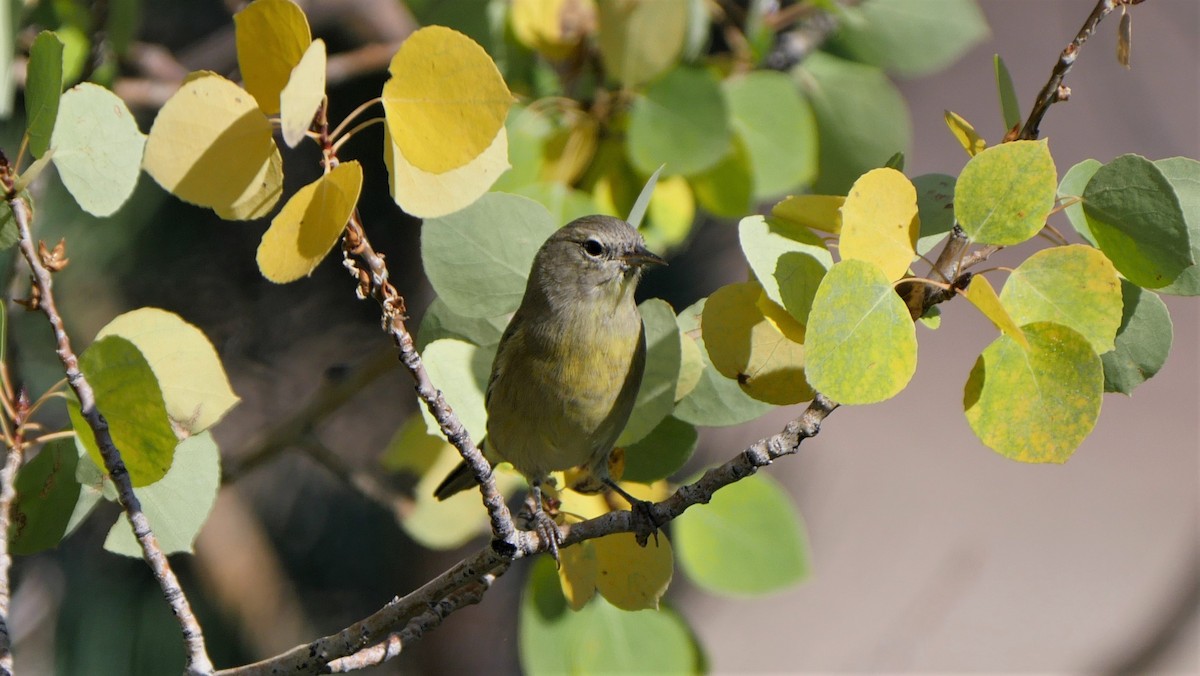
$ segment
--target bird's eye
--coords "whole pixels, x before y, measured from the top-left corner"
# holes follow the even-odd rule
[[[604,247],[597,239],[587,239],[582,245],[586,254],[594,258],[598,257],[603,253]]]

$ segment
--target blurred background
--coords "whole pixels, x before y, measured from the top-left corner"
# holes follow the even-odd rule
[[[1200,310],[1192,299],[1166,297],[1176,330],[1167,366],[1131,397],[1107,394],[1096,430],[1065,466],[1015,464],[982,446],[961,414],[961,383],[995,330],[969,306],[949,302],[940,331],[920,330],[920,365],[911,386],[883,404],[837,410],[818,437],[768,471],[787,486],[807,525],[813,557],[812,579],[787,592],[750,600],[709,596],[678,576],[667,599],[686,616],[703,642],[712,672],[1198,672],[1200,665]],[[53,179],[38,197],[39,238],[67,237],[71,266],[55,277],[61,309],[81,347],[117,313],[146,305],[170,309],[201,328],[216,345],[242,403],[214,431],[229,468],[265,445],[263,435],[290,417],[330,380],[362,378],[368,384],[318,422],[315,432],[350,468],[372,471],[393,432],[416,407],[409,378],[394,368],[374,303],[354,301],[352,283],[334,255],[308,279],[281,287],[263,280],[253,260],[264,223],[230,223],[173,199],[144,175],[133,200],[109,220],[82,215]],[[465,551],[431,552],[410,541],[386,512],[304,454],[286,448],[224,486],[192,556],[172,557],[205,630],[217,666],[243,664],[340,629],[454,564]],[[180,658],[178,630],[144,564],[101,549],[116,510],[109,505],[53,551],[16,560],[12,622],[18,670],[23,673],[173,673]],[[1052,108],[1041,127],[1061,172],[1085,158],[1200,156],[1200,4],[1192,0],[1151,0],[1135,8],[1131,71],[1116,63],[1116,17],[1105,22],[1067,79],[1072,99]],[[992,34],[946,71],[897,83],[909,106],[913,138],[906,173],[959,173],[967,158],[942,121],[944,108],[960,113],[993,140],[1002,128],[992,69],[993,53],[1005,57],[1025,112],[1063,49],[1094,5],[1094,0],[980,0]],[[234,72],[231,13],[239,2],[158,0],[141,6],[139,61],[164,68],[162,77],[129,78],[118,86],[147,130],[177,68]],[[396,0],[303,1],[315,32],[335,53],[357,53],[330,90],[335,119],[379,92],[387,58],[420,17],[437,16],[450,0],[404,4]],[[479,605],[463,610],[376,673],[517,672],[515,606],[525,570],[517,565]],[[408,301],[415,329],[432,296],[417,256],[420,228],[389,199],[377,130],[357,136],[341,154],[365,161],[363,217],[375,248],[388,254],[395,285]],[[667,298],[677,311],[745,273],[733,220],[704,218],[666,269],[649,277],[642,293]],[[25,379],[35,391],[60,378],[40,314],[10,320]],[[792,406],[737,428],[704,430],[692,468],[724,460],[800,413]],[[319,174],[318,152],[306,146],[286,154],[286,194]],[[19,124],[0,129],[4,149],[14,147]],[[362,46],[382,45],[383,61]]]

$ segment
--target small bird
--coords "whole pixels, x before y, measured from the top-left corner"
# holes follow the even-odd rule
[[[492,462],[508,461],[529,480],[535,528],[548,537],[556,559],[559,529],[542,508],[541,490],[552,472],[582,467],[571,489],[585,493],[597,493],[608,487],[624,494],[609,477],[609,457],[630,416],[643,375],[646,351],[644,328],[633,295],[645,265],[666,265],[663,259],[647,249],[640,234],[624,220],[594,214],[580,218],[557,230],[540,248],[533,261],[523,298],[500,340],[484,398],[488,417],[485,453]],[[434,492],[439,500],[476,485],[465,462],[454,469]]]

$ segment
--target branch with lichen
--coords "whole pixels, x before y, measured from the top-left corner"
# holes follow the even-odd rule
[[[35,247],[31,232],[31,211],[24,198],[9,196],[7,201],[18,229],[18,246],[30,269],[37,308],[44,313],[51,326],[55,340],[56,352],[64,368],[67,382],[79,400],[82,416],[93,432],[107,473],[116,488],[118,500],[142,550],[143,555],[180,625],[184,639],[186,658],[186,672],[190,674],[209,674],[214,670],[206,651],[203,634],[177,578],[159,545],[133,488],[130,476],[121,456],[112,439],[107,422],[96,406],[95,393],[80,368],[54,299],[51,272],[44,260],[46,247]]]

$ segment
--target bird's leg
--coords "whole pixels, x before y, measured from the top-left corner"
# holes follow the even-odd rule
[[[557,524],[551,516],[546,513],[543,505],[542,480],[532,480],[531,489],[528,500],[532,523],[532,529],[539,534],[540,538],[548,543],[549,550],[557,565],[559,562],[559,546],[562,536]]]
[[[634,519],[635,527],[635,536],[639,545],[646,546],[650,535],[654,535],[656,546],[658,545],[658,531],[660,527],[653,513],[653,503],[635,497],[620,487],[618,483],[609,478],[604,478],[603,481],[606,486],[629,502]]]

